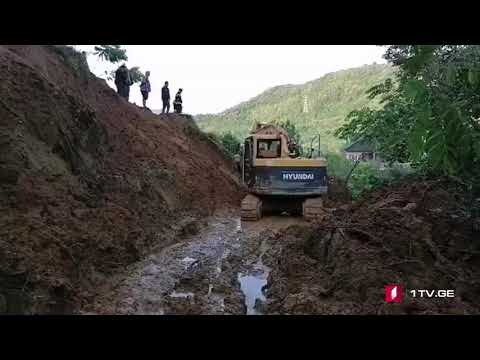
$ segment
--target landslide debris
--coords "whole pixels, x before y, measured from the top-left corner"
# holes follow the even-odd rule
[[[69,313],[77,304],[91,301],[96,295],[95,289],[119,269],[140,259],[156,247],[165,246],[181,239],[183,234],[195,230],[192,224],[183,229],[179,224],[187,215],[196,218],[203,217],[222,207],[237,206],[243,194],[232,163],[223,156],[219,148],[197,129],[192,117],[175,115],[157,116],[125,101],[102,80],[92,75],[82,54],[61,46],[37,46],[1,45],[0,50],[0,313]]]
[[[480,310],[480,229],[475,225],[478,221],[472,208],[472,194],[456,184],[444,179],[430,180],[408,179],[395,185],[374,191],[355,203],[337,208],[331,212],[330,216],[314,226],[292,226],[285,233],[276,235],[269,240],[270,248],[266,255],[266,264],[272,268],[268,281],[267,300],[267,313],[272,314],[478,314]],[[386,303],[384,299],[384,286],[390,284],[401,284],[407,289],[454,289],[456,298],[413,298],[407,294],[402,304]]]

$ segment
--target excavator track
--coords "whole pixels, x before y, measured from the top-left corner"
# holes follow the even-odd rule
[[[257,197],[249,193],[242,201],[241,206],[241,221],[255,221],[259,220],[262,216],[262,201]]]
[[[308,221],[318,220],[322,220],[327,214],[327,213],[323,206],[323,202],[322,198],[311,198],[304,201],[302,205],[302,209],[303,217]]]

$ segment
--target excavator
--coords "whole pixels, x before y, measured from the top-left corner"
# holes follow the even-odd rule
[[[307,220],[312,220],[321,217],[325,214],[322,197],[326,196],[328,189],[327,166],[326,159],[321,156],[320,147],[320,138],[318,134],[318,152],[312,147],[315,137],[311,143],[308,157],[300,157],[297,145],[290,137],[286,130],[275,124],[256,123],[253,129],[242,145],[240,155],[240,166],[242,179],[248,190],[248,194],[241,202],[241,220],[246,221],[258,221],[264,212],[285,212],[291,214],[301,214]]]

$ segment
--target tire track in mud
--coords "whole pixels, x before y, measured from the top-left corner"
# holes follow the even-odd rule
[[[276,217],[269,217],[253,223],[242,223],[237,213],[221,213],[207,219],[208,225],[197,234],[181,242],[168,247],[131,266],[113,282],[103,295],[98,297],[92,309],[85,310],[81,313],[102,314],[145,314],[160,315],[183,314],[261,314],[261,309],[265,298],[261,289],[265,287],[269,271],[262,261],[263,254],[267,251],[267,240],[275,232],[288,226],[302,222],[300,218]]]

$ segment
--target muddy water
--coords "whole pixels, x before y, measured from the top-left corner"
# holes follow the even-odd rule
[[[267,249],[266,241],[259,236],[259,240],[261,240],[261,244],[259,250],[257,263],[253,265],[248,273],[238,273],[238,279],[242,291],[245,297],[245,304],[247,308],[247,315],[259,315],[263,314],[262,308],[266,302],[266,298],[263,290],[267,285],[267,280],[271,269],[265,265],[263,263],[262,259]]]
[[[200,233],[151,255],[146,259],[131,266],[112,283],[109,289],[96,299],[95,304],[81,311],[92,313],[111,314],[245,314],[253,315],[262,314],[262,306],[266,299],[262,291],[266,284],[270,269],[262,263],[262,258],[267,246],[264,236],[265,232],[275,232],[294,224],[303,223],[302,219],[287,217],[268,217],[254,223],[242,223],[236,213],[214,215],[207,220],[208,224]]]
[[[241,290],[245,297],[245,304],[247,308],[247,315],[261,315],[262,311],[258,308],[267,301],[263,292],[263,288],[267,285],[267,281],[269,270],[266,266],[265,268],[257,269],[261,271],[253,275],[244,275],[241,273],[238,274],[238,281],[240,282]]]

